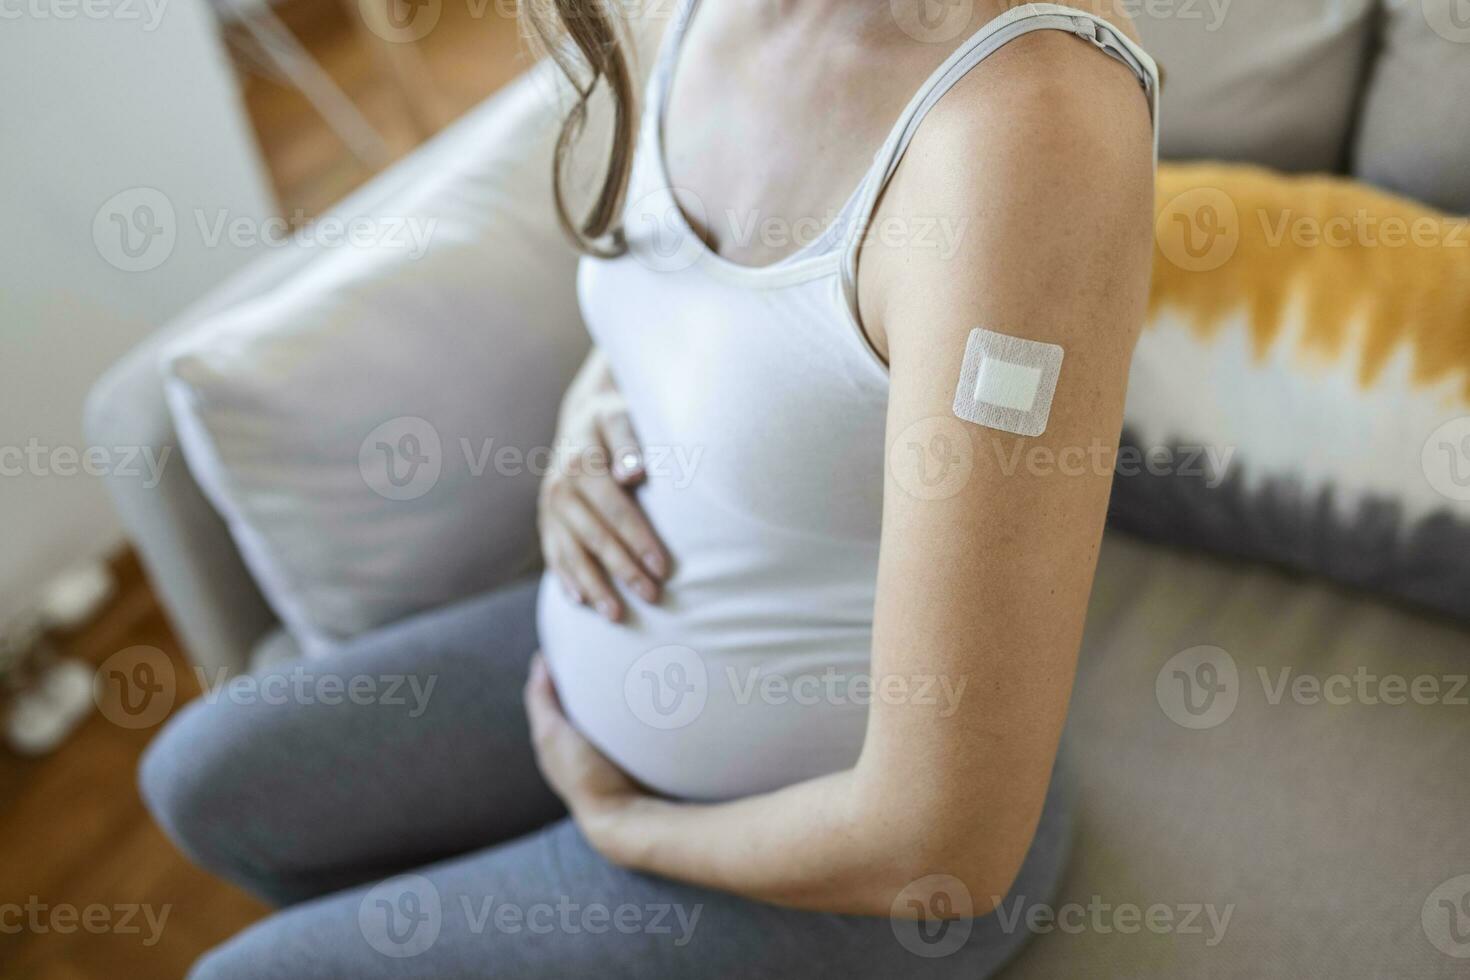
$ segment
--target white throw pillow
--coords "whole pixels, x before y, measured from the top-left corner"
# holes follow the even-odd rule
[[[166,393],[189,468],[229,527],[263,593],[306,653],[319,654],[363,631],[504,583],[530,567],[535,558],[534,500],[560,397],[588,347],[574,292],[576,257],[556,226],[550,191],[551,152],[558,119],[545,79],[524,78],[457,128],[455,150],[370,222],[346,225],[346,244],[329,244],[321,228],[308,234],[323,252],[285,286],[224,313],[172,346],[162,359]]]

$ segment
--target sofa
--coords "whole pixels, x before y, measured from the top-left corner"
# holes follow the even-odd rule
[[[1038,934],[1005,974],[1010,977],[1453,977],[1470,975],[1470,835],[1462,821],[1470,809],[1470,630],[1450,602],[1431,608],[1295,562],[1229,554],[1155,521],[1128,506],[1104,540],[1071,709],[1066,752],[1081,785],[1081,818],[1055,918],[1019,925]],[[1470,213],[1470,18],[1462,0],[1243,0],[1217,5],[1183,0],[1128,6],[1147,45],[1164,68],[1163,158],[1247,162],[1282,172],[1342,174],[1460,215]],[[188,654],[205,671],[233,672],[302,655],[302,645],[252,573],[237,536],[189,463],[167,467],[157,487],[109,477],[115,505]],[[163,368],[180,344],[198,346],[221,315],[264,296],[276,295],[325,260],[320,250],[285,247],[221,286],[116,365],[96,386],[85,411],[92,444],[179,449]],[[506,163],[507,116],[550,111],[546,79],[532,77],[513,84],[333,209],[339,216],[403,213],[426,181],[507,184],[539,206],[547,200],[543,168]],[[481,243],[489,254],[540,248],[548,308],[571,310],[573,260],[550,225],[506,230],[516,240]],[[557,366],[538,383],[541,402],[553,407],[582,341],[575,314],[557,328]],[[534,496],[520,488],[496,513],[532,533]],[[1225,700],[1190,701],[1190,679],[1215,684]],[[551,418],[543,407],[527,424],[549,441]],[[504,581],[531,567],[505,560]]]

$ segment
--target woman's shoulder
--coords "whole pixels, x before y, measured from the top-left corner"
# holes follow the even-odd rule
[[[964,224],[959,246],[944,262],[926,265],[936,288],[987,290],[995,284],[985,275],[953,276],[954,269],[1009,270],[1023,277],[1043,278],[1036,270],[1087,266],[1101,255],[1144,254],[1152,232],[1154,146],[1150,99],[1132,68],[1064,30],[1037,30],[1009,42],[940,97],[916,133],[886,197],[887,214],[899,218],[941,214]],[[908,255],[897,265],[912,287],[916,265]],[[953,305],[983,307],[983,297],[956,298]],[[1074,9],[1098,10],[1111,5],[1105,0],[1086,6],[1079,0]]]
[[[1118,149],[1132,147],[1152,162],[1152,124],[1150,99],[1134,69],[1070,32],[1058,30],[1037,30],[1010,41],[953,86],[931,110],[913,146],[922,152],[924,142],[947,153],[964,153],[986,147],[985,156],[1016,150],[1053,153],[1071,146],[1077,153],[1090,154],[1103,147]],[[1098,15],[1136,44],[1137,33],[1118,0],[1074,0],[1065,7]],[[1035,4],[1002,3],[1006,9]]]

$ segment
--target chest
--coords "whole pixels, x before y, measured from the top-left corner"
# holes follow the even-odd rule
[[[671,71],[663,118],[663,153],[670,180],[693,200],[689,221],[712,249],[727,260],[746,265],[767,265],[801,249],[827,228],[860,182],[915,87],[937,63],[937,52],[855,42],[848,38],[799,37],[778,31],[756,43],[740,42],[738,26],[703,19],[713,8],[692,22]]]

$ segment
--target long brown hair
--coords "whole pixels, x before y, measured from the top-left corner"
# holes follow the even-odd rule
[[[575,246],[583,253],[611,258],[626,251],[619,220],[632,166],[636,114],[634,81],[626,44],[625,23],[610,11],[614,0],[521,0],[520,11],[533,44],[546,52],[572,85],[574,101],[563,121],[555,147],[552,175],[556,210],[561,227]],[[572,150],[585,129],[591,98],[604,83],[613,103],[612,147],[601,185],[588,212],[579,219],[572,215],[568,199]]]

